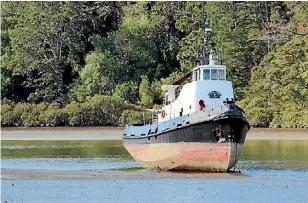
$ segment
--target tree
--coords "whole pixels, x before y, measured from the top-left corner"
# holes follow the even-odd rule
[[[64,40],[67,36],[67,16],[66,12],[67,7],[67,3],[56,3],[28,2],[21,5],[11,13],[7,19],[14,17],[17,18],[15,26],[8,27],[8,31],[10,40],[10,49],[6,54],[10,53],[9,60],[4,60],[3,63],[4,68],[12,71],[12,76],[18,76],[24,80],[21,85],[29,90],[28,100],[31,102],[38,102],[43,100],[48,102],[55,101],[63,102],[68,89],[63,82],[62,74],[65,70],[65,54],[63,51],[67,45]],[[9,4],[6,11],[10,14],[11,8]]]
[[[107,85],[108,82],[106,76],[102,74],[101,70],[105,67],[102,66],[104,66],[103,61],[104,63],[107,57],[108,60],[109,55],[105,54],[101,52],[93,52],[88,55],[86,59],[86,63],[85,67],[81,70],[80,74],[80,78],[73,87],[73,88],[71,92],[71,97],[75,100],[82,102],[92,97],[96,94],[106,94],[110,93],[110,90]],[[111,64],[107,64],[108,67]]]
[[[274,127],[307,127],[308,125],[307,121],[308,97],[308,71],[307,67],[308,63],[307,56],[308,50],[307,46],[308,41],[308,37],[304,36],[299,38],[295,37],[289,42],[273,51],[269,53],[261,63],[261,64],[253,69],[251,83],[247,93],[247,97],[240,103],[246,111],[251,123],[255,126],[268,126],[270,125]]]
[[[153,94],[150,88],[150,84],[149,80],[147,76],[141,76],[142,80],[139,87],[139,95],[141,102],[142,105],[148,108],[151,108],[153,105],[153,98],[154,100]]]
[[[77,75],[73,72],[77,72],[84,66],[84,59],[86,54],[94,49],[89,42],[90,37],[98,33],[105,37],[109,31],[116,29],[121,19],[121,11],[120,4],[116,2],[23,2],[19,4],[12,2],[5,2],[2,8],[1,7],[3,20],[2,29],[1,33],[5,33],[3,38],[5,42],[5,47],[0,51],[4,51],[2,63],[2,69],[11,79],[14,95],[10,95],[10,91],[6,91],[6,97],[13,97],[35,103],[43,101],[50,102],[55,101],[63,104],[67,102],[67,94],[69,90],[69,86]]]
[[[117,85],[113,94],[114,97],[117,97],[129,102],[132,103],[136,104],[138,101],[138,85],[137,83],[132,81],[128,81]]]

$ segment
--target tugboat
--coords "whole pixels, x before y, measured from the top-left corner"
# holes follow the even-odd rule
[[[163,85],[162,88],[165,92],[164,105],[157,113],[157,117],[149,124],[144,124],[126,125],[124,135],[122,136],[124,146],[133,158],[144,167],[156,168],[158,170],[183,170],[221,172],[225,172],[235,166],[238,161],[245,141],[246,135],[250,127],[243,110],[235,104],[232,83],[226,80],[226,66],[222,64],[218,56],[212,51],[206,56],[206,43],[212,30],[209,28],[205,28],[205,33],[203,51],[203,61],[194,68],[188,73],[171,85]]]

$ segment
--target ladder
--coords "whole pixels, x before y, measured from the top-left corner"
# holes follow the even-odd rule
[[[158,123],[158,111],[153,111],[152,114],[152,124],[157,123]]]

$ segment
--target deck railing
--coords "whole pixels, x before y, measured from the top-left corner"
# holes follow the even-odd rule
[[[152,114],[152,124],[157,123],[158,123],[158,113],[160,112],[156,111],[153,111]]]

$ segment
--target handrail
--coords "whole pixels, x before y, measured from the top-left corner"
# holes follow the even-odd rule
[[[152,114],[152,125],[154,123],[158,123],[158,112],[160,111],[153,111]]]

